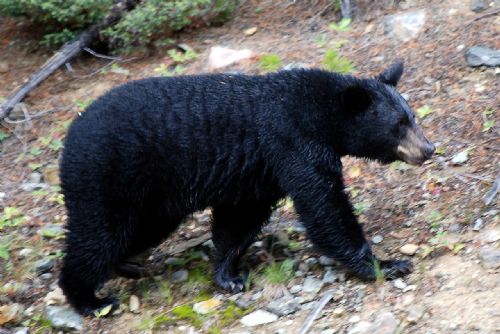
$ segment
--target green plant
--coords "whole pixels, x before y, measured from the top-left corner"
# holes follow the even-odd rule
[[[191,323],[194,327],[199,328],[200,328],[203,323],[203,317],[195,312],[194,311],[192,307],[188,305],[180,305],[182,306],[175,307],[171,312],[175,317],[177,319],[182,320],[186,320]]]
[[[265,268],[263,274],[266,281],[271,284],[282,284],[286,283],[292,279],[293,275],[293,270],[295,264],[293,260],[288,259],[282,262],[274,262]]]
[[[0,218],[0,232],[3,228],[8,227],[12,227],[17,226],[23,223],[25,219],[24,215],[22,214],[21,210],[16,207],[5,207],[3,213],[3,214]]]
[[[184,63],[189,61],[194,60],[198,57],[198,55],[194,50],[190,49],[189,49],[185,52],[181,52],[175,49],[170,49],[167,53],[172,60],[177,63]]]
[[[146,46],[172,32],[177,31],[189,26],[196,26],[220,23],[226,21],[237,5],[239,0],[144,0],[134,9],[128,12],[114,25],[101,32],[101,38],[113,46],[127,50],[137,46]],[[22,18],[27,20],[34,26],[43,29],[44,36],[42,40],[43,45],[56,46],[72,39],[80,32],[91,25],[103,19],[109,12],[115,1],[111,0],[73,0],[69,1],[55,0],[0,0],[0,15]]]
[[[323,61],[322,63],[324,68],[330,71],[337,72],[342,74],[349,73],[354,71],[354,67],[353,63],[349,59],[338,54],[338,51],[335,49],[330,49],[325,52]]]
[[[422,119],[426,117],[428,115],[434,112],[433,111],[428,105],[424,105],[416,110],[417,115]]]
[[[368,205],[364,202],[358,202],[353,205],[355,212],[356,215],[360,215],[364,213],[368,209]]]
[[[142,317],[139,327],[138,325],[139,330],[145,331],[147,330],[152,331],[164,324],[172,322],[173,320],[172,318],[164,314],[161,314],[153,316],[151,314],[147,314]]]
[[[492,108],[487,108],[483,113],[483,118],[484,120],[483,124],[483,128],[482,132],[486,132],[490,131],[493,127],[495,123],[495,120],[490,118],[494,113],[494,109]]]
[[[83,100],[79,99],[75,101],[75,105],[77,106],[80,111],[84,111],[93,101],[93,99],[88,98]]]
[[[437,210],[435,210],[431,212],[427,218],[427,222],[428,222],[430,226],[430,230],[435,233],[439,231],[441,229],[442,223],[442,217],[441,213]]]
[[[344,32],[350,30],[350,26],[351,20],[350,18],[343,18],[340,22],[336,23],[335,22],[330,24],[329,27],[331,29],[338,32]]]
[[[262,71],[266,73],[275,71],[281,68],[282,64],[282,62],[278,54],[266,54],[266,55],[262,55],[260,60],[259,67]]]
[[[2,130],[0,130],[0,143],[4,140],[8,138],[9,136],[10,138],[10,133],[6,132]]]

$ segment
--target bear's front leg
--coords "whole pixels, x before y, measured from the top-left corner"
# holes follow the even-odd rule
[[[328,171],[305,165],[295,165],[294,169],[288,176],[285,186],[294,203],[296,210],[305,226],[309,238],[320,252],[345,264],[354,275],[365,280],[374,280],[376,276],[374,265],[377,260],[379,264],[385,278],[394,278],[403,276],[411,272],[411,263],[407,261],[392,260],[386,261],[378,261],[372,252],[361,227],[356,218],[343,185],[341,171]]]

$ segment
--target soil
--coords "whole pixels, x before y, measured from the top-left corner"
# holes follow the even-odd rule
[[[468,67],[463,54],[471,45],[484,45],[500,50],[500,16],[471,12],[469,1],[358,1],[356,15],[349,30],[337,32],[329,28],[329,23],[340,20],[329,1],[248,0],[243,2],[227,24],[182,32],[174,37],[180,43],[188,45],[199,54],[196,60],[184,65],[187,74],[211,71],[207,66],[210,47],[217,45],[238,49],[249,48],[258,55],[276,53],[285,65],[293,63],[308,67],[321,67],[324,53],[338,41],[346,40],[339,52],[355,64],[355,75],[374,76],[395,59],[405,60],[405,72],[399,88],[414,109],[429,105],[431,112],[419,120],[423,130],[438,147],[437,155],[418,169],[401,163],[387,166],[351,158],[344,158],[345,180],[368,239],[381,235],[383,241],[372,246],[381,258],[406,258],[399,250],[405,244],[420,245],[413,258],[414,272],[403,279],[406,289],[397,288],[392,281],[382,280],[376,283],[366,283],[349,276],[338,263],[330,268],[340,278],[324,287],[312,300],[317,302],[326,291],[333,291],[335,296],[324,308],[310,329],[309,333],[347,333],[362,321],[374,323],[381,312],[391,312],[397,321],[397,330],[379,333],[500,333],[500,264],[488,265],[481,255],[485,249],[498,249],[500,229],[497,197],[487,206],[484,197],[500,173],[500,143],[499,128],[500,84],[498,68]],[[84,54],[71,62],[71,67],[58,70],[30,94],[24,102],[31,119],[22,121],[26,115],[17,111],[2,123],[1,132],[6,138],[1,140],[0,181],[0,251],[7,248],[8,256],[0,257],[0,305],[20,304],[22,309],[14,318],[0,325],[0,333],[11,333],[15,327],[30,327],[30,333],[58,333],[45,321],[46,295],[55,289],[63,241],[62,235],[43,232],[48,226],[64,224],[66,217],[62,198],[58,194],[57,163],[67,125],[81,110],[84,104],[117,85],[130,80],[156,75],[161,65],[173,63],[164,49],[146,54],[135,54],[101,70],[109,61]],[[164,265],[171,249],[207,232],[208,211],[190,217],[178,232],[153,252],[146,262],[151,277],[138,280],[115,279],[104,288],[120,296],[123,306],[118,314],[107,317],[85,318],[81,333],[297,333],[312,310],[305,307],[270,324],[245,329],[239,321],[241,313],[227,321],[218,311],[202,318],[200,327],[193,318],[182,319],[170,315],[172,308],[216,296],[228,306],[230,301],[254,297],[248,312],[263,308],[293,286],[304,284],[299,272],[278,287],[259,279],[268,263],[292,258],[301,263],[309,263],[306,274],[321,279],[326,269],[311,259],[320,257],[306,240],[291,206],[286,203],[274,215],[260,238],[265,241],[251,248],[246,262],[253,267],[257,277],[246,294],[232,296],[217,289],[198,272],[198,279],[170,285],[170,275],[179,268]],[[48,59],[51,53],[35,43],[33,30],[10,19],[0,18],[0,96],[6,97]],[[416,38],[402,42],[384,33],[383,16],[416,9],[426,9],[425,27]],[[210,254],[210,246],[192,245],[176,256],[189,259],[190,278],[196,268],[208,268],[207,261],[192,254]],[[256,74],[261,72],[257,56],[221,70]],[[54,268],[41,275],[33,270],[36,260],[54,258]],[[23,190],[34,174],[41,174],[44,189]],[[136,313],[130,312],[128,302],[131,295],[139,296],[140,306]],[[466,149],[468,154],[466,161],[453,165],[453,157]],[[17,208],[20,213],[8,218],[9,208]],[[155,322],[151,319],[160,314],[171,318]],[[256,34],[246,36],[244,30],[257,27]],[[15,226],[9,226],[17,217],[23,217]],[[302,246],[298,249],[290,247],[292,243]],[[269,242],[278,246],[266,249]]]

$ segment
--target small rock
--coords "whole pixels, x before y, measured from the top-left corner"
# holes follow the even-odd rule
[[[309,267],[307,263],[302,262],[300,264],[299,262],[298,269],[300,271],[306,273],[309,271]]]
[[[356,323],[360,321],[361,319],[362,318],[358,315],[354,315],[352,316],[348,319],[349,324],[350,323]]]
[[[480,256],[483,266],[490,269],[495,269],[500,267],[500,249],[488,246],[485,246],[481,248],[480,252]]]
[[[7,323],[17,321],[19,317],[20,317],[22,312],[22,308],[21,304],[13,303],[14,304],[9,304],[0,306],[0,325],[3,325]],[[2,328],[1,326],[0,329]]]
[[[218,308],[222,303],[220,299],[215,298],[211,298],[211,299],[196,303],[193,306],[193,310],[197,313],[204,315],[208,314]]]
[[[393,281],[393,285],[397,288],[401,290],[405,289],[407,286],[407,285],[402,279],[398,278]]]
[[[319,261],[319,263],[323,266],[332,266],[334,263],[334,259],[324,256],[320,256]]]
[[[474,231],[478,231],[482,228],[484,223],[482,219],[480,218],[478,218],[474,223],[473,227],[472,228]]]
[[[35,264],[35,270],[39,276],[40,275],[51,271],[54,265],[54,260],[49,258],[45,258],[45,259],[38,260]]]
[[[500,66],[500,50],[490,49],[492,48],[481,46],[473,46],[468,49],[465,54],[466,60],[469,66],[473,67],[485,65],[485,66],[494,67]]]
[[[320,280],[316,278],[312,277],[307,277],[304,281],[303,288],[303,292],[315,295],[320,291],[323,286],[324,283]]]
[[[59,305],[63,304],[66,302],[66,298],[61,289],[62,288],[57,287],[57,288],[47,294],[43,299],[47,306],[48,305],[55,305],[53,304]]]
[[[496,229],[490,229],[482,232],[481,239],[484,243],[493,243],[499,240],[500,240],[500,230]]]
[[[422,317],[425,311],[425,307],[421,305],[413,305],[408,311],[407,318],[405,319],[411,323],[415,323],[419,321]]]
[[[180,265],[184,263],[184,260],[180,258],[176,257],[170,257],[166,259],[164,263],[167,265]]]
[[[27,327],[17,327],[19,328],[14,328],[12,334],[28,334],[29,332],[29,328]]]
[[[253,295],[249,294],[243,294],[242,296],[235,301],[236,305],[240,308],[245,309],[249,308],[252,304],[253,302],[253,298],[252,300]]]
[[[257,27],[252,27],[250,28],[249,28],[245,30],[243,31],[245,32],[243,32],[245,36],[250,36],[254,35],[257,31]]]
[[[301,305],[301,309],[304,310],[310,310],[314,308],[317,302],[318,301],[309,301],[311,302],[304,303]]]
[[[319,262],[318,261],[315,257],[312,257],[308,258],[304,261],[306,265],[308,265],[310,267],[315,265]]]
[[[64,228],[62,224],[47,224],[40,228],[37,232],[37,234],[49,238],[57,238],[63,236],[64,232]]]
[[[300,69],[304,69],[308,68],[308,65],[304,63],[297,62],[293,62],[288,64],[287,64],[280,70],[288,71],[286,70]]]
[[[29,111],[26,104],[22,102],[18,103],[17,103],[12,110],[9,115],[9,118],[13,120],[24,120],[26,117],[26,115]]]
[[[24,248],[20,250],[18,254],[20,256],[18,257],[24,258],[30,255],[33,251],[31,248]]]
[[[334,283],[337,279],[337,278],[335,274],[332,270],[327,270],[325,273],[323,278],[322,281],[325,284],[330,284]]]
[[[417,287],[416,285],[410,285],[406,286],[404,289],[403,287],[403,292],[416,291]]]
[[[422,28],[425,22],[426,16],[425,10],[418,10],[399,14],[389,15],[384,18],[384,33],[394,37],[404,42],[406,42],[414,38],[418,35]]]
[[[454,156],[451,161],[454,165],[461,165],[468,161],[468,149],[465,149]]]
[[[384,312],[379,314],[371,327],[371,331],[370,334],[395,334],[398,326],[398,323],[393,313],[389,312]]]
[[[293,285],[290,289],[290,293],[294,294],[298,293],[302,291],[302,285]]]
[[[236,50],[227,48],[219,46],[215,46],[211,48],[209,59],[209,68],[215,69],[222,68],[241,61],[250,58],[254,56],[254,54],[250,49]]]
[[[374,244],[378,244],[382,242],[383,241],[383,237],[381,235],[377,235],[373,237],[372,240],[372,241]]]
[[[7,73],[9,69],[9,64],[6,62],[2,62],[4,61],[0,62],[0,73]]]
[[[351,334],[371,334],[372,332],[370,331],[372,326],[373,325],[369,322],[365,321],[360,321],[350,330],[346,333]]]
[[[43,169],[43,178],[45,182],[46,183],[50,185],[56,185],[60,184],[59,173],[59,169],[57,165],[49,165]]]
[[[488,8],[488,5],[482,0],[472,0],[471,3],[471,7],[470,5],[471,10],[477,13],[483,11]]]
[[[276,314],[280,316],[283,316],[288,315],[294,313],[300,309],[300,305],[295,301],[293,297],[288,296],[284,296],[284,297],[274,300],[268,304],[267,309],[274,314]]]
[[[48,319],[53,327],[58,328],[65,330],[75,330],[80,331],[82,328],[83,318],[71,308],[67,306],[47,306],[46,311],[46,315]]]
[[[129,301],[129,308],[130,312],[137,313],[139,312],[140,304],[139,298],[135,295],[131,295]]]
[[[341,307],[340,307],[333,309],[333,314],[336,316],[340,317],[344,315],[345,313],[345,309]]]
[[[328,329],[321,331],[321,333],[319,334],[333,334],[337,333],[337,331],[333,329]]]
[[[400,252],[403,254],[410,256],[414,256],[417,251],[419,247],[418,245],[414,244],[405,244],[400,248]]]
[[[189,275],[188,271],[183,269],[184,270],[180,270],[173,273],[171,277],[171,281],[174,283],[179,283],[183,282],[187,280]]]
[[[240,320],[241,324],[245,326],[250,327],[256,326],[273,322],[277,320],[278,316],[272,313],[262,310],[257,310],[245,316]]]

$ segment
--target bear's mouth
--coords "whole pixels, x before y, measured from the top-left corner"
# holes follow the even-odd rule
[[[430,159],[435,150],[435,146],[427,140],[423,134],[418,128],[413,130],[413,128],[408,130],[405,137],[397,147],[396,153],[401,160],[411,165],[422,165],[426,160]]]

